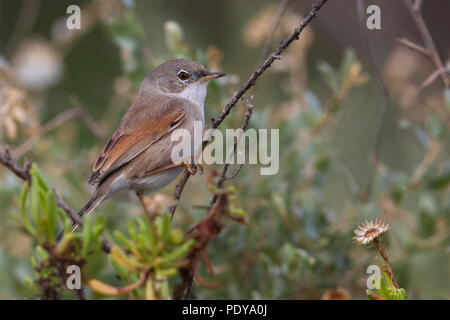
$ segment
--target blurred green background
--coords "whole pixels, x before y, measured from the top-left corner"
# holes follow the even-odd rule
[[[406,36],[420,43],[420,39],[400,1],[377,1],[383,13],[382,30],[364,32],[375,54],[372,60],[360,32],[355,1],[330,1],[301,36],[261,78],[250,94],[256,96],[251,128],[280,128],[280,172],[274,176],[260,176],[258,166],[248,164],[230,184],[237,189],[237,205],[244,210],[248,226],[227,222],[227,227],[207,248],[216,275],[208,275],[203,265],[198,270],[204,279],[222,284],[213,290],[195,285],[194,297],[209,299],[320,299],[327,293],[340,292],[351,299],[365,299],[367,265],[381,263],[370,245],[365,247],[352,243],[353,229],[365,219],[383,218],[392,228],[383,238],[397,279],[410,298],[431,299],[449,299],[450,203],[449,199],[450,161],[449,155],[450,93],[438,79],[425,89],[419,90],[420,84],[434,69],[425,58],[395,43],[395,37]],[[273,48],[292,31],[309,9],[312,1],[291,1],[278,26],[272,44],[266,43],[279,7],[279,1],[161,1],[12,1],[0,0],[0,144],[11,145],[15,159],[31,158],[36,161],[58,193],[76,210],[90,197],[86,181],[96,157],[136,95],[139,83],[154,66],[171,58],[189,57],[229,75],[221,82],[210,85],[205,106],[206,120],[214,117],[262,60],[262,55],[267,45]],[[29,258],[33,251],[32,240],[22,230],[18,211],[21,182],[9,172],[0,167],[0,299],[20,299],[33,296],[22,280],[33,273]],[[206,173],[189,179],[173,224],[185,231],[203,216],[204,211],[192,206],[208,204],[211,194],[206,185],[207,172],[213,168],[206,168]],[[121,194],[103,204],[95,213],[106,217],[108,234],[117,229],[126,229],[126,220],[144,214],[134,194]],[[450,12],[450,4],[445,1],[424,1],[424,15],[443,58],[449,57],[448,23],[439,12]],[[89,275],[118,283],[105,256],[89,264]],[[77,3],[82,9],[82,29],[76,32],[65,29],[66,7]],[[45,124],[68,109],[82,106],[83,116],[70,118],[47,131]],[[384,97],[370,72],[371,60],[389,88],[390,98],[383,118]],[[246,106],[241,102],[220,128],[239,128]],[[174,184],[163,189],[161,198],[149,198],[158,209],[172,196]]]

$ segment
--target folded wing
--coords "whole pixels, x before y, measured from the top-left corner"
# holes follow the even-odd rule
[[[116,170],[123,166],[136,157],[165,136],[181,125],[186,118],[186,114],[182,105],[173,100],[167,108],[163,108],[158,112],[153,113],[145,112],[140,113],[137,106],[133,112],[133,116],[137,118],[132,120],[133,126],[121,123],[121,124],[108,143],[104,147],[95,163],[89,179],[89,184],[95,186],[99,184]]]

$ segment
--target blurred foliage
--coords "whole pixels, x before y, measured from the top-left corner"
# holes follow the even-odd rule
[[[67,268],[72,265],[76,265],[81,269],[90,256],[98,255],[102,248],[100,236],[103,230],[105,221],[104,216],[97,219],[95,225],[92,224],[90,215],[85,217],[82,232],[72,233],[72,223],[63,210],[58,207],[55,198],[54,192],[47,183],[37,166],[33,164],[30,171],[31,183],[25,182],[20,201],[22,222],[27,232],[36,240],[35,253],[31,258],[31,264],[35,271],[35,281],[28,278],[24,280],[25,284],[40,297],[44,299],[59,299],[66,288],[66,283],[68,275]],[[60,244],[56,245],[55,241],[59,220],[64,227],[65,234]]]
[[[204,280],[222,283],[216,289],[194,286],[194,296],[200,298],[259,299],[298,299],[319,298],[327,291],[343,287],[353,299],[366,298],[366,266],[374,263],[374,252],[352,244],[352,229],[363,220],[382,217],[392,226],[386,237],[396,280],[411,298],[449,299],[450,196],[449,124],[439,111],[418,99],[411,80],[422,66],[421,58],[397,49],[383,71],[391,93],[387,117],[378,134],[383,96],[353,50],[333,47],[323,41],[308,27],[301,36],[260,80],[254,89],[255,107],[250,128],[280,128],[280,172],[272,177],[260,176],[258,166],[246,165],[235,179],[226,183],[235,188],[237,207],[244,209],[248,226],[226,222],[226,228],[208,245],[207,252],[215,273],[211,275],[204,264],[199,266],[199,274],[209,274]],[[194,59],[215,70],[223,70],[229,75],[209,85],[204,119],[214,117],[256,65],[270,30],[256,27],[270,25],[277,9],[271,2],[261,7],[260,1],[229,1],[201,10],[186,1],[124,1],[83,1],[80,6],[91,19],[88,28],[72,37],[62,37],[65,30],[57,27],[69,1],[54,3],[51,11],[44,1],[33,33],[38,35],[34,54],[20,57],[20,46],[8,54],[5,49],[15,24],[4,22],[0,48],[0,140],[17,148],[40,132],[45,123],[69,107],[70,97],[75,95],[105,134],[99,138],[80,118],[67,121],[38,140],[26,155],[40,165],[32,168],[33,183],[24,186],[8,171],[0,167],[0,196],[2,223],[0,227],[0,298],[36,297],[51,288],[47,297],[75,298],[73,293],[61,291],[61,277],[55,276],[70,261],[82,266],[82,284],[91,284],[96,291],[85,285],[87,298],[104,298],[144,279],[143,285],[128,292],[130,298],[168,298],[179,278],[174,271],[193,244],[183,234],[203,217],[205,211],[193,205],[209,203],[211,193],[203,175],[190,179],[170,228],[163,209],[155,209],[160,216],[153,222],[147,221],[137,200],[126,195],[114,197],[96,210],[95,216],[85,218],[82,232],[70,232],[70,221],[55,204],[55,195],[51,185],[75,208],[80,208],[90,194],[84,182],[101,147],[135,97],[139,82],[155,65],[172,58],[184,57]],[[16,76],[18,64],[31,68],[26,75],[48,71],[38,87],[30,87]],[[439,88],[425,92],[431,104],[450,111],[450,92]],[[277,39],[284,37],[302,19],[290,9],[280,24]],[[240,104],[222,124],[221,129],[239,127],[246,108]],[[8,2],[0,13],[6,22],[19,14],[20,3]],[[101,230],[115,244],[110,257],[99,250]],[[404,292],[394,292],[387,278],[379,295],[404,297]],[[60,247],[52,242],[59,226],[67,230]],[[372,161],[377,138],[381,142],[377,163]],[[402,63],[414,59],[414,70],[407,69]],[[212,13],[219,10],[225,14],[211,20]],[[171,197],[174,185],[161,192]]]

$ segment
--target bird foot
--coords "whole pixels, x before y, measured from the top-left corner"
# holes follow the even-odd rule
[[[200,174],[203,174],[203,166],[199,164],[190,163],[188,164],[183,163],[182,165],[185,169],[191,175],[195,175],[199,170]]]

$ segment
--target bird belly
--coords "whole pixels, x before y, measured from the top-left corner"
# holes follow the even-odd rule
[[[183,167],[175,167],[177,168],[172,168],[156,174],[147,177],[141,178],[136,178],[131,181],[131,189],[141,192],[145,194],[151,193],[159,190],[166,186],[175,180],[178,175],[183,171]]]

